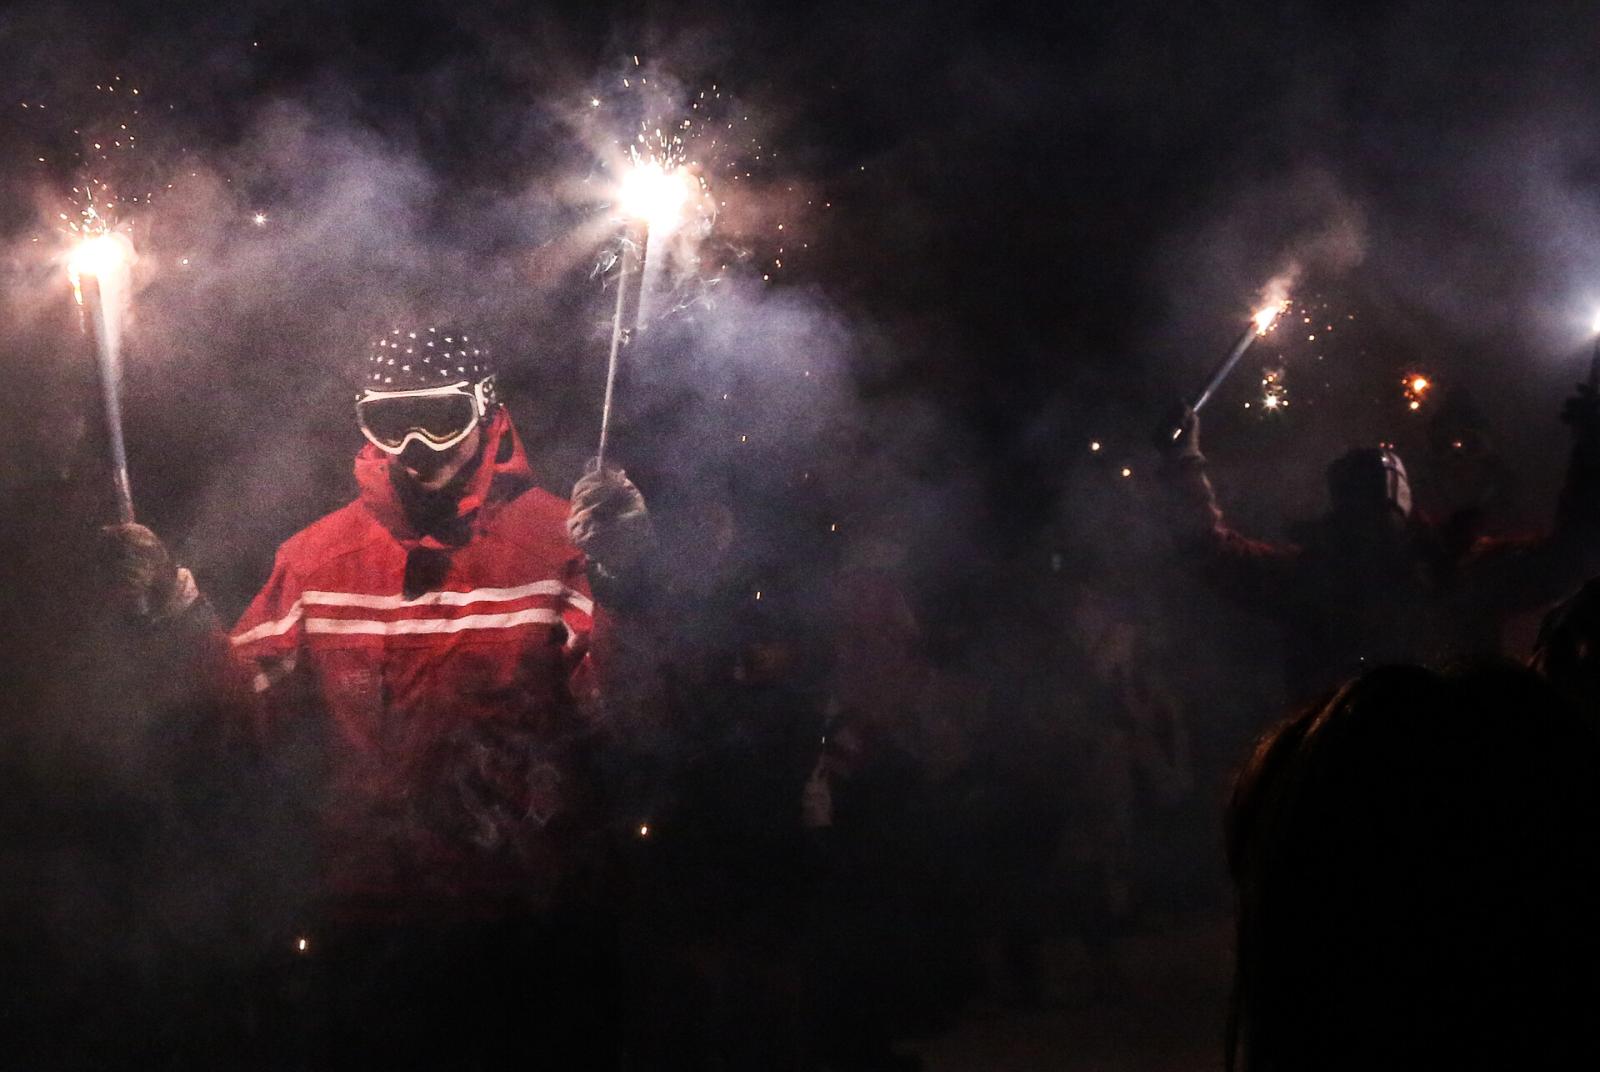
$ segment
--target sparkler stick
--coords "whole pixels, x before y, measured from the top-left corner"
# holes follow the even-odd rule
[[[120,393],[120,359],[123,312],[128,295],[128,274],[134,254],[131,244],[121,235],[105,232],[83,240],[73,252],[68,262],[68,273],[74,289],[74,295],[95,340],[96,363],[104,407],[114,489],[120,522],[131,523],[135,520],[124,438]]]
[[[620,348],[624,330],[623,324],[628,272],[632,243],[625,240],[618,258],[617,291],[608,359],[599,443],[597,453],[597,470],[603,469],[609,437]]]
[[[1276,301],[1263,307],[1253,315],[1251,325],[1247,327],[1225,357],[1215,367],[1189,408],[1197,413],[1201,410],[1231,373],[1255,339],[1269,331],[1283,307],[1284,302]],[[1171,437],[1174,442],[1183,435],[1183,427],[1179,426],[1171,431]]]
[[[1587,383],[1591,390],[1600,390],[1600,313],[1597,313],[1593,322],[1592,329],[1596,337],[1590,363]]]
[[[600,439],[597,455],[597,468],[603,468],[609,439],[621,345],[625,334],[624,318],[630,261],[636,259],[640,262],[638,296],[634,311],[633,328],[640,329],[647,323],[648,299],[654,276],[659,275],[659,263],[651,265],[651,231],[663,237],[678,227],[689,193],[689,178],[682,168],[667,169],[659,160],[649,159],[636,162],[623,181],[619,194],[619,207],[630,222],[630,233],[624,236],[618,261],[617,290],[608,360]]]

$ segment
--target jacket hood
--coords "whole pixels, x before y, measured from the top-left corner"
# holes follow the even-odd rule
[[[534,476],[524,448],[506,409],[501,405],[484,429],[482,453],[454,504],[453,524],[436,525],[428,532],[419,531],[394,483],[390,456],[369,443],[358,454],[353,467],[361,503],[406,547],[422,546],[446,551],[481,529],[497,507],[534,486]],[[441,538],[440,530],[463,537],[459,539]]]

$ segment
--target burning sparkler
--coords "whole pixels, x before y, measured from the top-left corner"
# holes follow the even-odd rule
[[[683,227],[694,204],[704,196],[703,182],[684,161],[681,137],[664,138],[658,129],[651,140],[641,133],[638,142],[646,147],[642,152],[637,144],[630,149],[631,165],[619,184],[614,202],[624,222],[625,231],[616,261],[616,297],[608,359],[597,465],[603,467],[609,438],[619,357],[622,341],[631,329],[625,327],[628,275],[637,267],[638,281],[632,331],[642,328],[647,324],[649,298],[661,271],[660,245]]]
[[[1190,407],[1196,413],[1202,409],[1233,370],[1255,339],[1271,330],[1278,316],[1287,307],[1287,298],[1275,296],[1252,315],[1250,323],[1221,362],[1216,366]],[[1183,435],[1183,427],[1179,426],[1171,431],[1171,437],[1174,442]]]
[[[84,215],[89,228],[67,260],[67,273],[87,330],[95,340],[97,368],[105,411],[113,480],[120,522],[131,523],[135,520],[121,414],[120,383],[121,338],[131,287],[131,268],[135,258],[133,246],[125,235],[112,231],[91,205]]]

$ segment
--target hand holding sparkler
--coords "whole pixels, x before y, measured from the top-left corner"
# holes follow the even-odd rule
[[[1158,452],[1167,458],[1176,459],[1201,456],[1198,443],[1199,429],[1199,417],[1191,405],[1180,400],[1169,409],[1153,433],[1152,440]]]
[[[107,526],[101,530],[101,563],[106,573],[107,596],[128,616],[157,620],[170,617],[186,609],[198,600],[200,594],[191,574],[175,563],[163,541],[148,527],[134,522]]]
[[[603,575],[612,578],[625,575],[647,555],[654,544],[654,531],[644,496],[621,469],[595,467],[584,474],[573,487],[567,527],[569,537]]]

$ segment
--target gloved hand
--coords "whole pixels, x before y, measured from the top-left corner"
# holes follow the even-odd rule
[[[617,576],[631,569],[653,545],[654,535],[650,517],[642,494],[621,469],[590,469],[573,487],[567,527],[569,537],[605,574]]]
[[[1153,432],[1152,441],[1158,453],[1167,458],[1201,457],[1198,443],[1199,429],[1199,419],[1197,413],[1185,402],[1179,401],[1169,408],[1161,422]]]
[[[1578,384],[1573,395],[1564,403],[1560,419],[1572,429],[1576,445],[1586,461],[1600,465],[1600,391],[1586,382]]]
[[[191,605],[198,597],[198,591],[188,570],[176,566],[162,540],[148,527],[135,523],[106,526],[101,531],[101,558],[110,601],[127,615],[156,620],[172,616]]]

